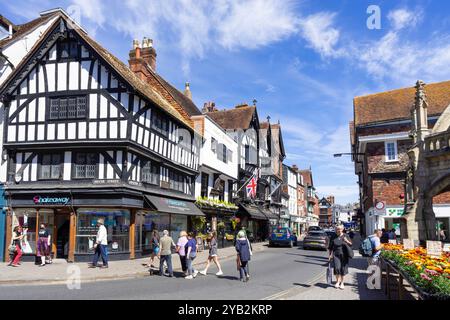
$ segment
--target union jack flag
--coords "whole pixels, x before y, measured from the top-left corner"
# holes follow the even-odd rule
[[[247,196],[252,198],[256,197],[257,179],[256,177],[253,177],[247,185],[246,187],[247,191]]]

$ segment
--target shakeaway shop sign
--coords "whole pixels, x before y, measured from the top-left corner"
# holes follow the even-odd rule
[[[70,201],[70,197],[44,197],[38,195],[33,197],[33,202],[37,205],[65,205],[69,204]]]

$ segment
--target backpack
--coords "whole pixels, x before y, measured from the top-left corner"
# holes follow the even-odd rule
[[[359,253],[364,257],[371,257],[373,253],[373,248],[372,243],[370,237],[368,237],[360,244]]]

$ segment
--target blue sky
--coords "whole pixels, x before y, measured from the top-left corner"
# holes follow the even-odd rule
[[[152,37],[157,53],[157,71],[178,88],[183,89],[186,81],[190,82],[194,100],[201,109],[205,101],[214,101],[220,109],[256,99],[261,120],[270,115],[272,123],[280,120],[287,154],[286,163],[304,168],[312,167],[315,185],[320,196],[334,194],[339,204],[358,200],[357,180],[349,157],[333,158],[333,153],[350,151],[348,122],[353,118],[352,99],[356,96],[413,85],[417,79],[434,82],[450,79],[450,27],[450,2],[425,0],[420,1],[308,0],[251,0],[247,1],[219,0],[104,1],[96,0],[46,1],[0,1],[0,13],[16,23],[23,23],[38,16],[38,12],[59,6],[72,13],[96,40],[125,62],[134,38]],[[381,29],[368,29],[366,22],[370,15],[366,12],[369,5],[377,5],[380,9]]]

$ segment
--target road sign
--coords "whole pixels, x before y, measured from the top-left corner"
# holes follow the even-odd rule
[[[374,215],[377,215],[382,216],[386,215],[386,203],[384,201],[380,201],[375,204]]]

